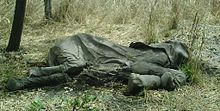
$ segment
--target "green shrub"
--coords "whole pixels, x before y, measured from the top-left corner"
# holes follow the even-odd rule
[[[191,84],[197,84],[202,82],[203,81],[202,78],[202,73],[201,68],[199,63],[199,59],[197,58],[190,58],[190,59],[187,63],[182,65],[180,68],[186,75],[187,77],[187,82]]]
[[[41,100],[40,98],[36,97],[32,103],[31,101],[31,104],[29,108],[29,111],[44,111],[45,110],[45,106]]]
[[[91,94],[86,92],[82,97],[76,97],[73,102],[73,110],[76,110],[83,109],[87,111],[97,111],[97,108],[93,106],[89,105],[91,104],[88,104],[96,100],[96,96],[92,95]]]

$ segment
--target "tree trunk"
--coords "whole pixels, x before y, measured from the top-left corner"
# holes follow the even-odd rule
[[[24,18],[25,14],[26,0],[16,0],[16,4],[15,8],[14,19],[13,21],[11,33],[8,45],[6,49],[7,52],[13,51],[17,51],[19,50],[21,38],[23,27]]]
[[[52,10],[51,1],[52,0],[44,0],[44,4],[45,8],[44,7],[45,17],[47,19],[52,19],[52,13],[51,8]]]

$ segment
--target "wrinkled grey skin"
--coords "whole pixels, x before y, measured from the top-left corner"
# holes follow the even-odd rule
[[[186,76],[183,72],[176,70],[179,66],[187,61],[189,55],[187,49],[185,45],[179,42],[168,42],[149,45],[144,44],[139,42],[135,43],[131,43],[129,47],[122,46],[111,42],[103,38],[90,35],[86,34],[76,34],[78,35],[71,36],[57,44],[49,50],[48,57],[47,61],[49,65],[48,67],[35,67],[30,69],[30,77],[23,78],[21,79],[13,78],[9,80],[7,88],[11,91],[21,89],[32,87],[38,87],[46,85],[53,85],[68,82],[73,77],[80,77],[81,72],[85,69],[90,70],[96,73],[86,74],[90,77],[95,77],[103,79],[110,79],[116,79],[126,81],[128,84],[128,89],[125,94],[132,95],[136,94],[140,91],[145,87],[151,89],[155,89],[162,88],[168,90],[173,90],[177,87],[185,83],[186,79]],[[100,72],[105,72],[103,73],[98,73]],[[103,76],[104,73],[107,74]]]

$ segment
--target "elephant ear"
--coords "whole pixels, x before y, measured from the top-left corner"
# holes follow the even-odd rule
[[[142,51],[147,50],[150,48],[151,48],[151,47],[141,42],[132,42],[129,46],[129,48],[135,48],[133,49],[144,50]]]

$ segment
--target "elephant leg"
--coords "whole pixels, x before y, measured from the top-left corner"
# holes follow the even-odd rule
[[[37,77],[44,76],[48,76],[52,74],[58,73],[62,73],[66,70],[65,69],[63,65],[59,65],[59,66],[43,67],[32,67],[29,71],[30,77]]]
[[[185,84],[186,80],[186,75],[182,72],[177,70],[171,69],[167,69],[167,70],[161,77],[161,87],[169,91],[171,91],[175,89],[175,88],[180,86],[184,84]]]
[[[144,89],[142,88],[153,89],[157,89],[159,88],[161,84],[161,80],[159,76],[151,75],[143,75],[132,73],[129,78],[128,83],[128,87],[126,93],[126,95],[135,95],[142,91]]]
[[[7,84],[7,88],[9,91],[13,91],[21,89],[30,88],[46,86],[55,85],[68,82],[68,81],[72,79],[66,74],[64,73],[58,73],[56,74],[50,75],[50,76],[34,77],[20,78],[22,79],[17,78],[13,78],[9,79],[8,83]]]
[[[167,69],[163,67],[153,63],[149,63],[144,61],[138,61],[131,65],[131,69],[133,73],[137,73],[143,75],[151,75],[162,76],[162,74],[166,71],[163,69]]]

